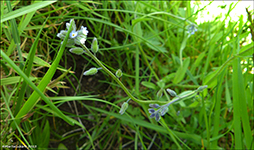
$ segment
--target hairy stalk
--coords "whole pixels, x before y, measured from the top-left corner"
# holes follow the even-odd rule
[[[81,44],[82,47],[89,56],[108,74],[117,82],[129,97],[134,101],[138,103],[149,104],[153,103],[164,104],[169,104],[169,103],[171,104],[181,99],[188,98],[195,96],[197,92],[196,90],[187,94],[182,97],[180,97],[168,103],[167,101],[148,100],[142,100],[138,99],[132,95],[129,91],[117,77],[101,63],[100,60],[98,60],[96,56],[92,54],[88,48],[83,44]]]

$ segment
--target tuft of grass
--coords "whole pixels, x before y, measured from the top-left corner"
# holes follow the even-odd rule
[[[7,146],[16,145],[22,145],[30,149],[44,148],[81,149],[207,149],[254,149],[253,138],[253,79],[253,42],[248,44],[247,39],[251,32],[249,28],[253,26],[252,20],[245,21],[241,15],[237,22],[231,20],[230,13],[238,4],[232,2],[223,21],[217,19],[197,25],[197,32],[190,36],[187,26],[195,24],[198,14],[204,10],[206,6],[195,12],[191,6],[190,2],[180,2],[152,1],[144,2],[118,1],[84,2],[68,1],[64,2],[54,1],[30,1],[1,1],[1,49],[1,145]],[[95,57],[110,71],[114,73],[119,69],[124,73],[116,83],[107,72],[101,70],[94,76],[83,76],[83,72],[89,68],[101,66],[97,61],[93,61],[88,54],[78,55],[70,53],[65,45],[67,41],[67,36],[62,45],[60,39],[56,36],[70,19],[75,19],[78,28],[83,25],[87,27],[89,32],[85,46],[90,48],[94,37],[98,39],[99,49]],[[170,106],[168,111],[159,122],[149,117],[148,104],[152,101],[162,105],[174,99],[167,92],[168,87],[181,96],[193,91],[202,85],[208,85],[207,89],[195,96],[178,102]],[[121,106],[127,100],[132,96],[128,108],[123,115],[118,114]],[[128,89],[121,89],[124,85]]]

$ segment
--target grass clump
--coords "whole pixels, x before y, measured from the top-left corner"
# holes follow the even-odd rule
[[[253,47],[253,42],[248,42],[249,35],[253,33],[253,20],[244,21],[242,15],[237,22],[230,19],[230,13],[237,4],[232,3],[224,20],[216,20],[197,24],[198,15],[204,8],[194,11],[190,2],[135,2],[127,1],[97,2],[53,1],[47,2],[27,1],[1,1],[1,64],[1,145],[6,149],[18,147],[32,149],[161,149],[253,149]],[[254,14],[247,9],[247,15]]]

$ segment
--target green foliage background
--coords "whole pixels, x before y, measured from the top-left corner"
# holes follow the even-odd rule
[[[204,8],[194,11],[189,2],[174,1],[170,2],[164,1],[79,1],[1,1],[1,145],[5,150],[10,146],[22,145],[31,149],[197,149],[254,149],[253,108],[253,38],[251,43],[246,42],[247,37],[254,34],[254,22],[251,17],[245,22],[242,15],[237,22],[230,20],[230,13],[237,4],[232,3],[223,22],[218,19],[197,25],[198,32],[188,37],[187,28],[190,23],[195,23],[198,13],[202,12]],[[100,49],[96,55],[107,68],[114,72],[120,68],[124,73],[120,79],[134,96],[143,100],[155,100],[161,102],[173,99],[164,91],[168,88],[175,90],[178,94],[196,89],[202,85],[209,85],[207,89],[195,97],[169,106],[169,110],[159,123],[149,117],[148,104],[139,104],[130,100],[128,108],[124,115],[119,114],[120,107],[128,98],[122,89],[103,71],[90,78],[81,77],[85,69],[99,66],[85,54],[78,56],[71,54],[65,46],[67,40],[61,45],[61,40],[56,36],[73,17],[78,27],[82,25],[87,27],[89,32],[86,44],[89,48],[94,36],[98,39]],[[163,96],[158,98],[158,92],[162,92]],[[245,15],[252,16],[253,12]],[[86,85],[82,84],[85,79]]]

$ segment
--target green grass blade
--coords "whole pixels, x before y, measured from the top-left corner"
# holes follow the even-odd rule
[[[0,79],[0,86],[14,84],[19,82],[21,78],[20,76],[15,76],[11,77],[5,78]],[[36,80],[36,78],[34,77],[30,77],[28,78],[32,81]],[[23,81],[22,79],[21,81]]]
[[[31,72],[34,58],[39,39],[43,28],[41,28],[29,52],[28,58],[30,59],[26,59],[26,63],[24,64],[28,64],[26,69],[25,72],[26,76],[28,76],[29,77]],[[22,84],[20,92],[16,93],[18,94],[17,105],[16,104],[14,115],[16,116],[19,111],[20,111],[21,105],[23,101],[24,96],[27,88],[27,84],[26,82],[22,82],[24,83]],[[47,18],[43,25],[44,26],[48,19],[49,18]]]
[[[86,132],[89,138],[92,145],[93,149],[95,149],[93,142],[93,140],[90,134],[85,127],[76,120],[72,118],[69,118],[69,119],[72,123],[77,125],[84,129]],[[37,107],[46,111],[47,112],[51,112],[53,114],[57,115],[57,111],[56,113],[54,110],[47,108],[49,107],[42,106],[37,104],[36,107]],[[69,102],[69,100],[73,98],[70,97],[67,98],[63,97],[63,99],[67,99]],[[74,100],[76,98],[74,97],[73,97]]]
[[[233,61],[233,74],[232,78],[233,84],[233,107],[234,111],[233,113],[234,127],[234,131],[235,147],[233,148],[237,149],[241,149],[243,148],[242,137],[242,132],[240,116],[240,105],[241,101],[240,100],[240,96],[243,94],[238,90],[239,86],[238,77],[239,72],[238,74],[239,68],[242,66],[239,66],[239,58]],[[241,72],[241,69],[240,70]]]
[[[129,116],[122,115],[110,112],[94,107],[90,106],[88,106],[88,107],[100,112],[103,113],[113,116],[117,118],[125,121],[134,123],[140,126],[142,126],[159,132],[168,134],[168,132],[164,127],[157,125],[149,123],[145,121],[132,118],[131,117],[131,121]],[[202,145],[201,140],[203,140],[204,145],[207,146],[207,141],[203,139],[198,135],[194,134],[189,134],[176,131],[172,131],[174,134],[175,135],[180,138],[185,138],[183,139],[189,140],[197,144]],[[218,146],[217,148],[219,148]]]
[[[37,2],[31,5],[24,7],[21,8],[6,14],[4,14],[1,20],[1,23],[7,21],[18,17],[26,14],[37,10],[44,7],[49,5],[57,1],[55,0],[51,1],[47,1]]]
[[[11,31],[12,37],[13,38],[18,52],[19,58],[20,62],[21,60],[20,67],[22,70],[24,66],[23,62],[22,53],[22,52],[20,48],[20,38],[16,22],[14,18],[10,20],[11,27]],[[7,5],[7,9],[8,7],[9,12],[12,12],[11,4],[10,1],[7,1],[6,3]]]
[[[24,135],[21,130],[17,123],[16,122],[13,115],[8,102],[10,100],[7,100],[5,95],[4,94],[2,90],[1,91],[1,96],[3,99],[5,103],[7,110],[8,110],[11,117],[14,121],[14,123],[17,127],[17,129],[21,136],[24,140],[27,145],[29,144],[25,137],[24,136]],[[9,98],[11,98],[10,96]]]
[[[31,20],[36,11],[32,11],[34,12],[31,12],[27,14],[26,15],[24,20],[20,23],[18,27],[19,33],[20,35],[22,33],[27,26]],[[44,28],[44,25],[43,26]]]
[[[240,110],[241,122],[243,127],[244,135],[244,139],[246,143],[247,148],[246,146],[245,148],[249,149],[253,149],[252,139],[253,139],[252,133],[250,125],[250,121],[248,113],[247,102],[246,98],[244,80],[241,67],[240,61],[238,61],[238,70],[236,70],[237,74],[237,78],[239,78],[234,82],[238,82],[238,87],[237,89],[239,93],[238,97],[239,103],[239,107],[238,107]],[[252,147],[251,146],[252,143]]]
[[[68,36],[71,31],[71,29],[70,27],[62,45],[61,46],[55,61],[54,61],[52,65],[47,72],[39,84],[37,88],[28,78],[10,59],[5,53],[1,50],[3,57],[14,69],[16,71],[20,74],[31,87],[35,90],[31,96],[29,98],[16,116],[16,117],[14,118],[19,119],[27,113],[35,106],[38,101],[40,96],[45,100],[54,111],[63,119],[70,124],[73,125],[73,122],[70,121],[68,117],[63,114],[56,106],[52,104],[46,96],[42,93],[52,78],[60,61],[60,60],[65,49],[65,46],[69,37],[70,36]],[[20,121],[21,120],[17,120],[18,125]],[[16,126],[12,125],[13,128],[16,128],[14,127]]]
[[[214,127],[213,132],[213,137],[217,137],[219,133],[220,118],[221,110],[221,100],[223,88],[222,85],[223,85],[222,83],[224,79],[225,70],[223,70],[223,72],[217,77],[220,78],[216,80],[218,81],[216,91],[215,95],[216,94],[215,104],[215,108],[214,115],[215,113],[213,124],[214,124],[213,127]],[[211,149],[216,149],[218,142],[216,139],[215,141],[213,141],[211,145]]]
[[[180,59],[180,66],[182,67],[183,66],[183,62],[182,58],[183,58],[182,54],[184,49],[185,49],[188,38],[187,36],[184,36],[184,38],[181,44],[180,51],[179,49],[179,53],[180,57],[179,55]]]
[[[2,56],[5,61],[8,62],[13,69],[24,78],[24,79],[35,91],[36,92],[44,99],[46,103],[48,103],[51,108],[55,111],[56,111],[56,114],[70,124],[74,125],[72,124],[74,123],[68,120],[70,119],[66,116],[54,105],[49,100],[29,79],[22,71],[19,67],[15,65],[9,57],[1,50],[0,51]],[[17,129],[16,128],[15,124],[19,124],[21,120],[19,119],[22,117],[33,108],[24,105],[19,113],[15,118],[15,123],[13,122],[11,126],[12,126],[13,129]],[[32,106],[36,102],[34,102],[30,100],[30,104],[26,102],[25,104]],[[34,100],[33,98],[32,100]],[[23,113],[20,113],[21,112]]]
[[[34,56],[33,63],[37,64],[37,65],[50,68],[51,66],[51,65],[42,59],[37,56]],[[23,53],[22,56],[27,59],[31,58],[30,57],[29,54],[25,53]],[[63,72],[67,72],[68,70],[63,68],[57,67],[57,69],[63,71]],[[69,71],[71,73],[75,73],[73,71]]]
[[[241,53],[235,55],[231,57],[222,65],[216,70],[211,74],[211,76],[208,75],[204,80],[204,84],[209,86],[210,88],[209,84],[210,86],[215,80],[218,75],[224,68],[228,66],[231,62],[232,61],[242,56],[244,56],[248,55],[253,52],[254,45],[252,44],[248,44],[250,45],[247,45],[240,50]],[[243,49],[245,50],[242,50]]]
[[[174,84],[176,84],[182,81],[184,78],[190,62],[190,58],[188,57],[184,60],[183,65],[180,65],[175,75],[175,77],[173,81]]]
[[[135,91],[138,96],[139,96],[139,83],[140,85],[139,76],[139,65],[140,67],[139,60],[139,56],[140,52],[139,51],[140,43],[138,43],[138,47],[137,45],[135,52],[136,53],[135,58],[135,74],[136,72],[135,77]],[[135,14],[135,18],[136,19],[132,20],[133,25],[132,29],[135,34],[136,32],[138,36],[141,37],[142,37],[143,34],[141,26],[141,22],[136,20],[138,20],[138,19],[136,15]],[[134,40],[139,42],[141,40],[138,37],[134,36],[133,37]],[[137,7],[139,3],[138,2],[135,8],[136,9],[135,12],[137,12],[138,7]],[[135,139],[135,143],[136,145],[136,141]]]
[[[177,137],[178,141],[180,139],[176,136],[175,138],[175,136],[172,131],[171,128],[170,130],[163,118],[161,118],[161,125],[165,127],[163,128],[167,128],[165,129],[169,132],[168,133],[172,139],[179,149],[181,149],[181,147],[177,140],[176,139]]]

